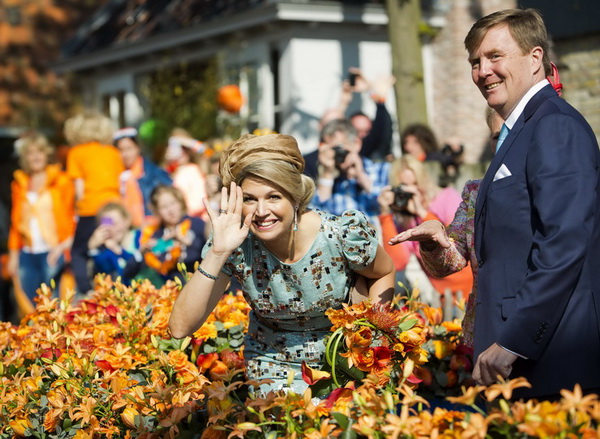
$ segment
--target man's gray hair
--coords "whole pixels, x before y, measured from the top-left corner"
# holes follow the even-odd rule
[[[335,133],[340,132],[346,134],[349,141],[353,142],[358,138],[358,134],[356,130],[349,120],[345,119],[335,119],[325,124],[321,131],[321,139],[325,139],[334,135]]]

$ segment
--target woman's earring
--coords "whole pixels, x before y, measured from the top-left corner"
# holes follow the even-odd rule
[[[298,216],[297,218],[298,210],[298,206],[296,206],[294,210],[294,218],[293,227],[293,231],[298,231]]]

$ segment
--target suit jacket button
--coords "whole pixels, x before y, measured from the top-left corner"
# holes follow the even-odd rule
[[[478,266],[481,267],[484,265],[484,261],[480,259],[476,262],[478,262]]]

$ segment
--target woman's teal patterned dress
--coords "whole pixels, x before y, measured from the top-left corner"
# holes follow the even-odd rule
[[[330,331],[330,323],[324,312],[330,308],[341,308],[343,303],[348,302],[349,292],[356,280],[355,271],[360,271],[372,263],[377,252],[378,240],[376,232],[368,223],[364,214],[355,210],[348,210],[338,217],[316,210],[321,218],[320,230],[309,251],[297,262],[290,264],[283,263],[270,253],[252,233],[237,250],[232,253],[222,270],[225,274],[235,276],[242,288],[245,297],[252,309],[249,328],[245,341],[244,354],[248,380],[271,379],[274,383],[261,386],[260,393],[271,390],[292,390],[297,393],[303,393],[307,386],[301,378],[301,365],[304,360],[312,367],[317,367],[324,349],[324,338]],[[204,249],[205,253],[212,244],[211,239]]]

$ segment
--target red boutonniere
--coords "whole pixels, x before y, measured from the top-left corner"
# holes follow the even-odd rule
[[[559,95],[560,97],[562,94],[563,85],[564,84],[560,83],[560,78],[557,66],[553,63],[551,61],[552,73],[549,77],[548,75],[547,78],[550,83],[554,89]]]

